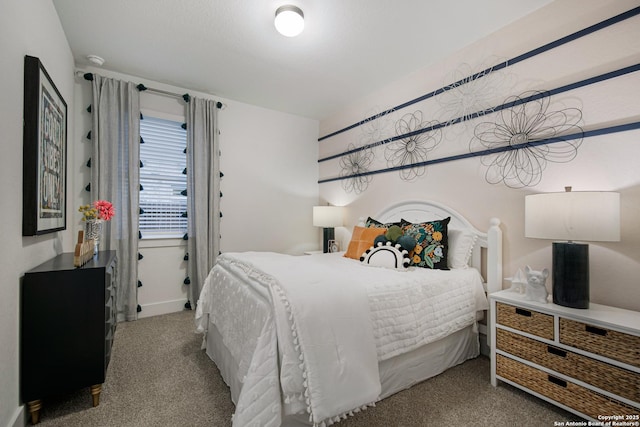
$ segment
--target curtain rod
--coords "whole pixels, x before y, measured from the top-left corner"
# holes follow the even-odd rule
[[[146,91],[156,93],[162,95],[184,99],[187,103],[189,94],[180,94],[160,89],[148,87],[142,85],[143,89],[138,88],[141,91]],[[77,77],[82,77],[86,80],[90,80],[93,78],[88,78],[88,75],[93,75],[93,73],[84,72],[80,70],[76,70],[73,74]],[[222,110],[226,108],[226,104],[218,101],[216,104],[218,108]]]

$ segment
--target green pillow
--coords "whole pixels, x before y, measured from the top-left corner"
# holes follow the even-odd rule
[[[403,235],[404,234],[402,229],[398,226],[396,225],[392,225],[387,231],[385,235],[386,238],[394,244],[396,243],[397,239]]]

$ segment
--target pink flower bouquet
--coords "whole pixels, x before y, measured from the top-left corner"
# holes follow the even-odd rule
[[[99,219],[103,220],[108,221],[115,215],[115,210],[111,202],[104,200],[98,200],[94,201],[92,205],[84,205],[80,206],[79,210],[83,215],[82,221]]]

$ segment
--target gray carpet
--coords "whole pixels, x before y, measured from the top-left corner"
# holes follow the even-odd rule
[[[200,348],[201,336],[194,334],[193,312],[187,311],[119,324],[116,333],[113,353],[99,405],[93,409],[88,389],[55,398],[44,400],[40,426],[86,427],[91,426],[230,426],[234,407],[228,390],[214,364]],[[555,421],[579,420],[579,418],[505,384],[493,389],[489,381],[489,359],[480,356],[442,374],[379,402],[377,406],[339,423],[335,427],[406,426],[512,426],[516,425],[539,426],[553,426]]]

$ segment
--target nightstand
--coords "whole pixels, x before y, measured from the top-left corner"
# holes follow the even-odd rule
[[[306,251],[305,250],[304,255],[316,255],[325,253],[321,250],[317,250],[319,251]]]
[[[545,304],[524,300],[524,295],[507,290],[489,294],[490,304],[491,351],[491,384],[496,387],[499,380],[512,385],[586,419],[603,422],[603,417],[618,415],[618,421],[640,422],[640,313],[592,303],[589,309],[573,309],[549,303]]]

